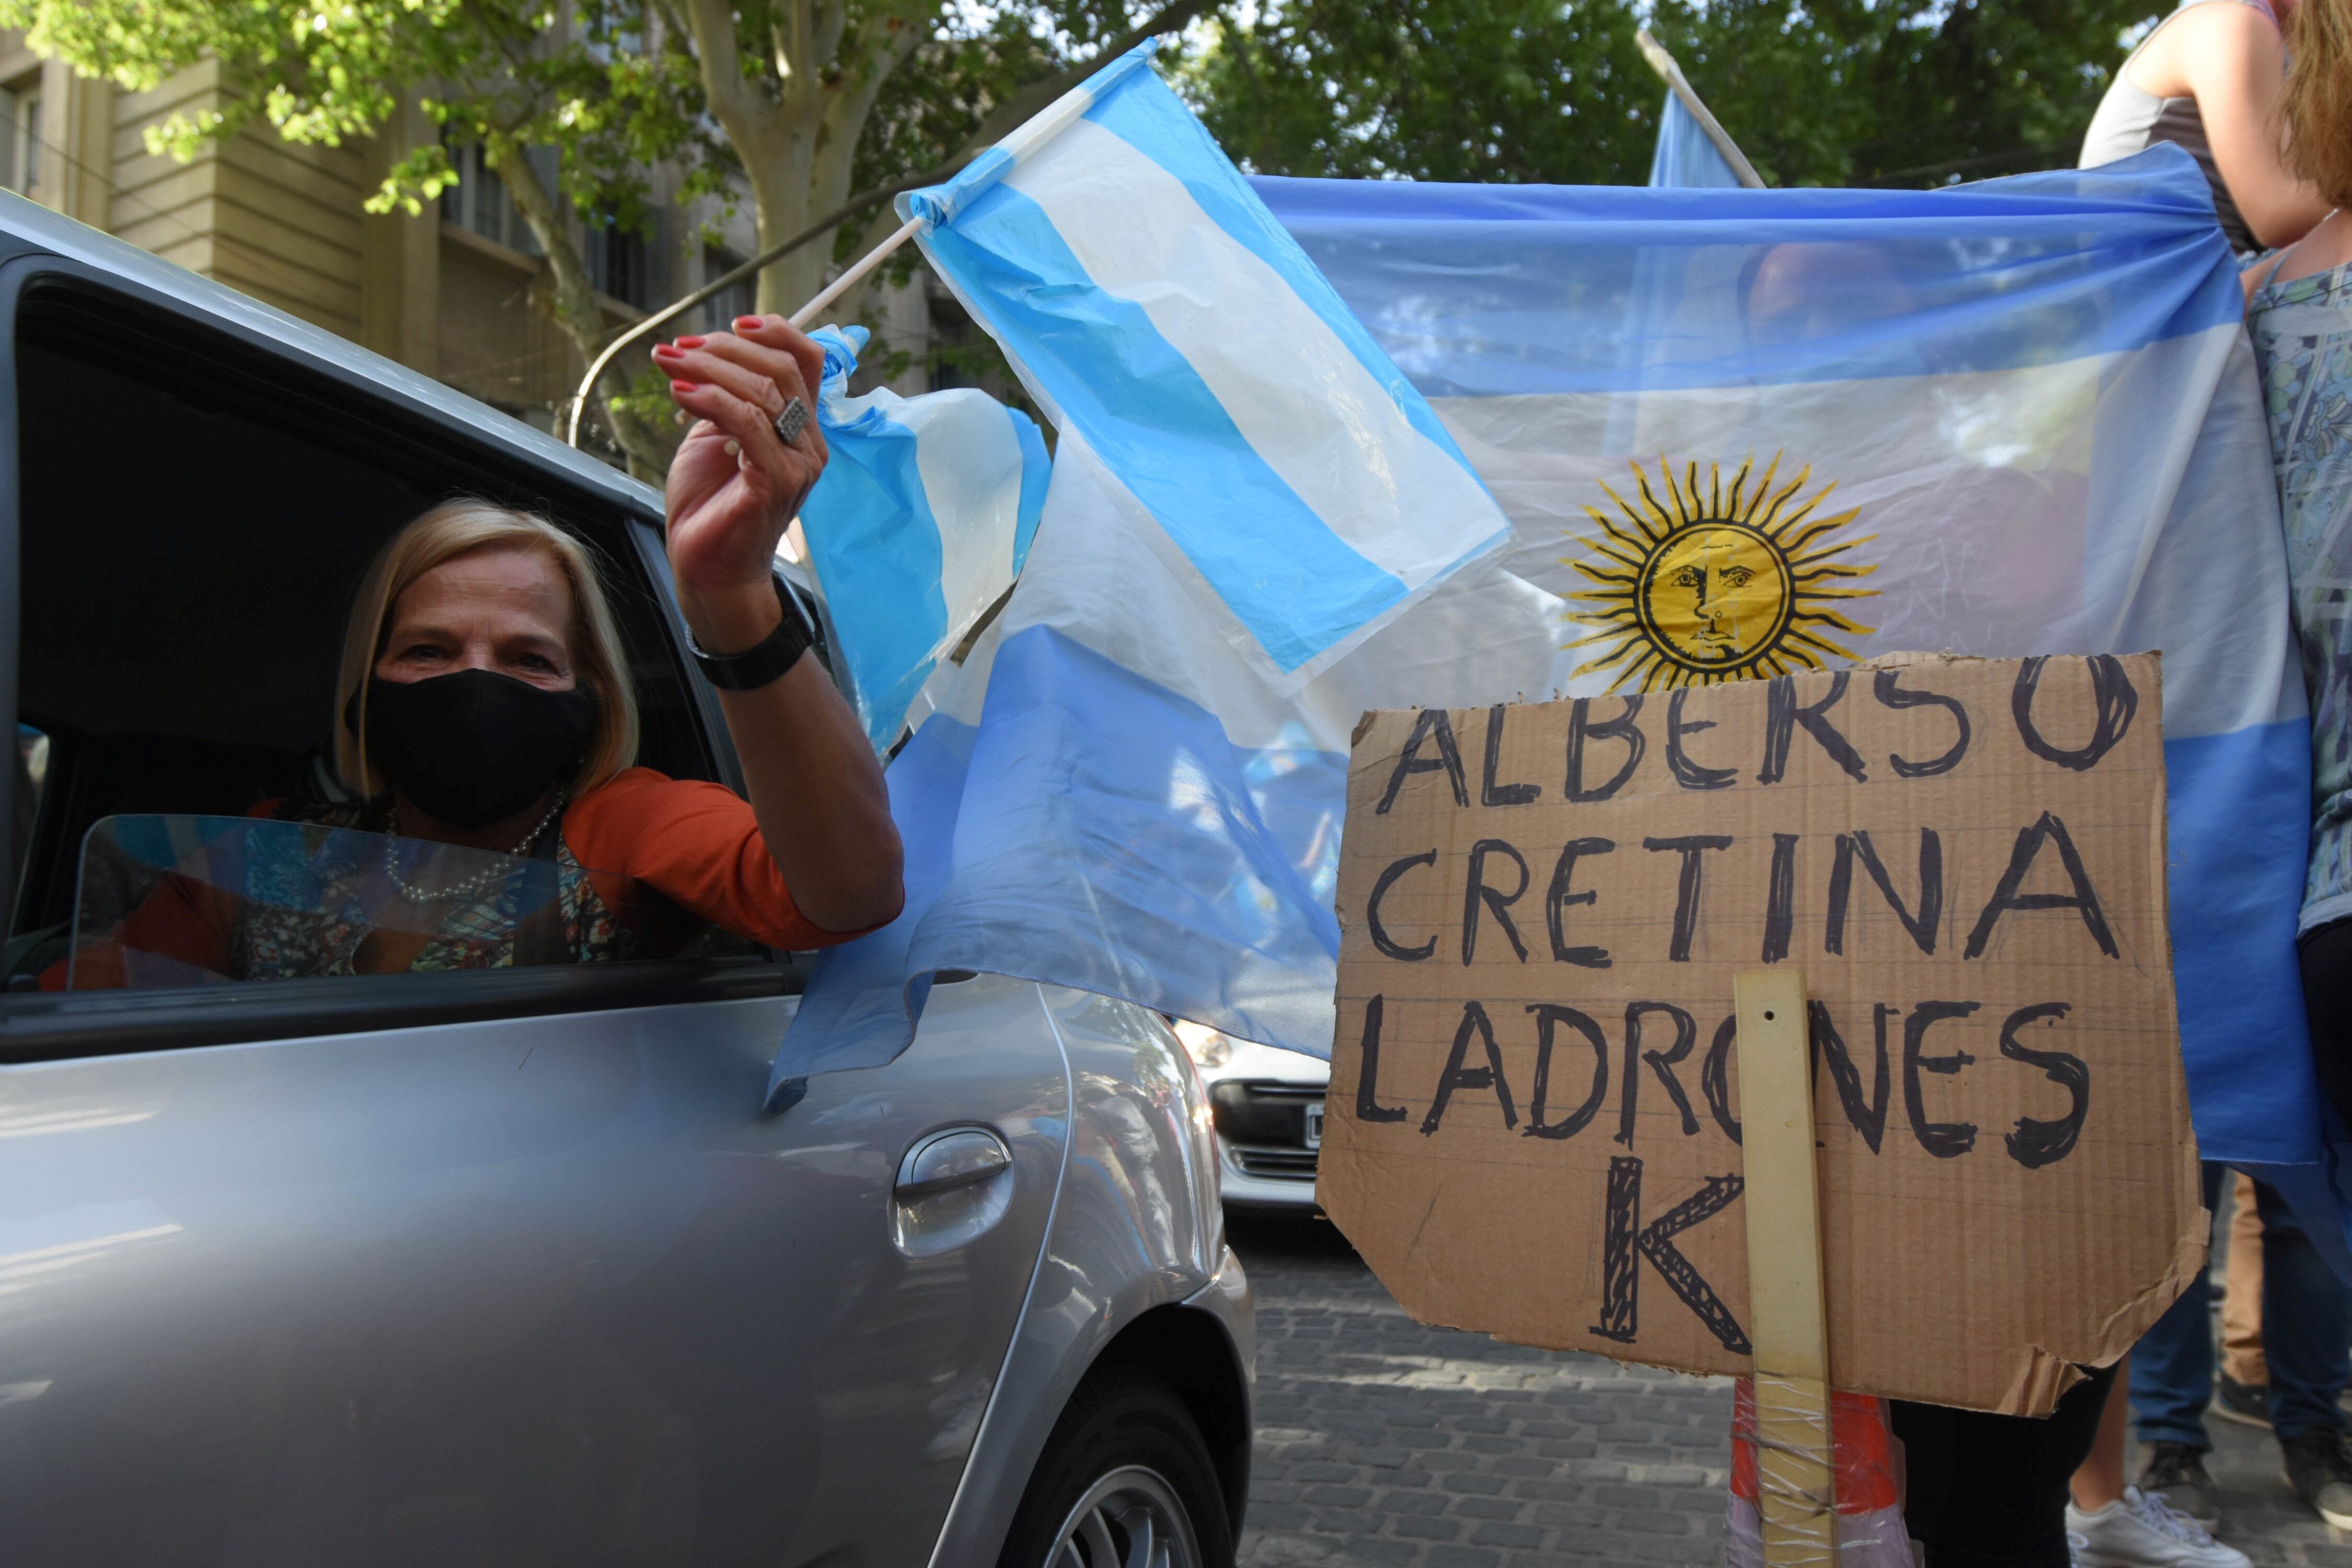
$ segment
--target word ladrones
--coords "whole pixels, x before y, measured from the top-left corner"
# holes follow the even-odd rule
[[[1732,975],[1742,968],[1795,965],[1807,982],[1837,1386],[1991,1409],[2046,1410],[2070,1377],[2063,1363],[2106,1360],[2155,1318],[2187,1278],[2199,1210],[2173,1009],[2164,901],[2163,770],[2156,658],[1933,660],[1633,697],[1369,716],[1356,738],[1341,881],[1340,1031],[1318,1196],[1410,1311],[1515,1340],[1703,1371],[1745,1370],[1746,1246],[1734,1206],[1742,1197]],[[1644,1279],[1669,1294],[1644,1310]]]

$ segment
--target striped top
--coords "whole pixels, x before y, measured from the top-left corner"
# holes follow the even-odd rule
[[[2161,141],[2179,145],[2194,158],[2210,187],[2220,224],[2234,249],[2244,255],[2263,248],[2243,218],[2217,166],[2196,100],[2187,97],[2159,99],[2137,87],[2130,80],[2130,67],[2157,34],[2153,31],[2117,72],[2086,130],[2078,165],[2088,168],[2127,158]],[[2276,16],[2265,0],[2184,0],[2174,16],[2200,4],[2238,4],[2259,12],[2276,25]]]

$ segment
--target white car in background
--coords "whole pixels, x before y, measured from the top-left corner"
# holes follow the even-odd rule
[[[1218,1145],[1221,1195],[1225,1205],[1312,1211],[1317,1205],[1315,1184],[1324,1124],[1324,1101],[1329,1076],[1328,1062],[1297,1052],[1241,1040],[1193,1022],[1177,1021],[1173,1029],[1192,1058],[1209,1093]]]

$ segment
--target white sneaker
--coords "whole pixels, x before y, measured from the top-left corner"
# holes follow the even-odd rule
[[[2066,1523],[2074,1562],[2082,1568],[2250,1568],[2250,1560],[2236,1549],[2216,1542],[2201,1526],[2169,1509],[2161,1493],[2144,1494],[2136,1487],[2126,1487],[2122,1500],[2089,1513],[2067,1504]]]

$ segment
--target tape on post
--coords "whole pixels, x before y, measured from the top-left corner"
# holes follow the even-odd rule
[[[1750,1313],[1764,1561],[1771,1568],[1832,1568],[1836,1518],[1825,1308],[1805,994],[1801,976],[1791,969],[1740,971],[1735,983]]]

